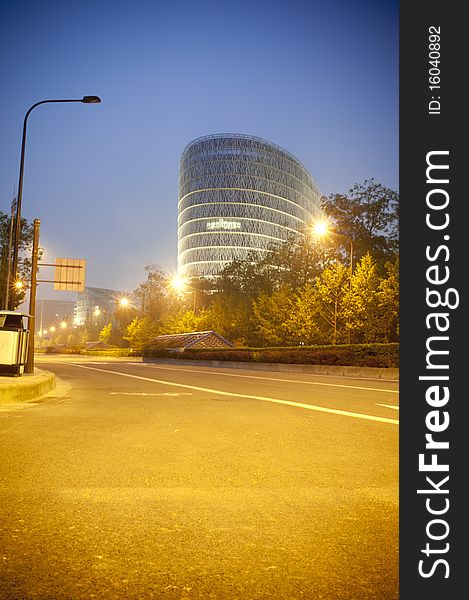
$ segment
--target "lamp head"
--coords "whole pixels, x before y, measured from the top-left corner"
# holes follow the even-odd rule
[[[101,99],[97,96],[84,96],[81,102],[86,103],[90,103],[94,104],[101,103]]]
[[[170,285],[173,290],[178,293],[182,293],[186,291],[188,284],[188,282],[187,278],[181,276],[175,275],[171,278],[170,283]]]
[[[313,225],[312,230],[313,235],[317,237],[322,237],[326,236],[329,232],[329,224],[325,221],[318,221]]]

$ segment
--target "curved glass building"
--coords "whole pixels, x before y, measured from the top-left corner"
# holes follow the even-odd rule
[[[303,165],[291,154],[275,144],[257,137],[237,134],[216,134],[194,139],[183,151],[180,163],[178,217],[178,274],[184,276],[213,276],[235,259],[245,259],[252,251],[264,255],[274,245],[282,242],[293,233],[321,215],[320,203],[321,192]]]

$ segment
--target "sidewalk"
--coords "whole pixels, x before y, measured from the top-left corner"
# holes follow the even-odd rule
[[[56,378],[54,373],[35,368],[35,374],[25,374],[19,377],[4,376],[0,376],[0,403],[5,402],[17,402],[31,400],[45,394],[51,390],[56,386]]]

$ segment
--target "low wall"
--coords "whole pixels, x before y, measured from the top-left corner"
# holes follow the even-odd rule
[[[244,362],[208,360],[195,360],[163,358],[150,358],[144,357],[142,361],[146,363],[161,364],[190,365],[223,368],[228,368],[277,372],[305,373],[368,379],[376,379],[392,381],[399,381],[399,368],[393,368],[358,367],[352,366],[310,365],[278,363]]]

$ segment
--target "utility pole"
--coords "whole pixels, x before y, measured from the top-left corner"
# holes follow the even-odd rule
[[[29,329],[30,333],[27,358],[25,366],[25,373],[34,373],[34,358],[35,336],[35,322],[36,300],[37,274],[39,242],[40,219],[35,219],[33,224],[34,230],[33,237],[32,260],[31,274],[30,291],[29,316]]]

